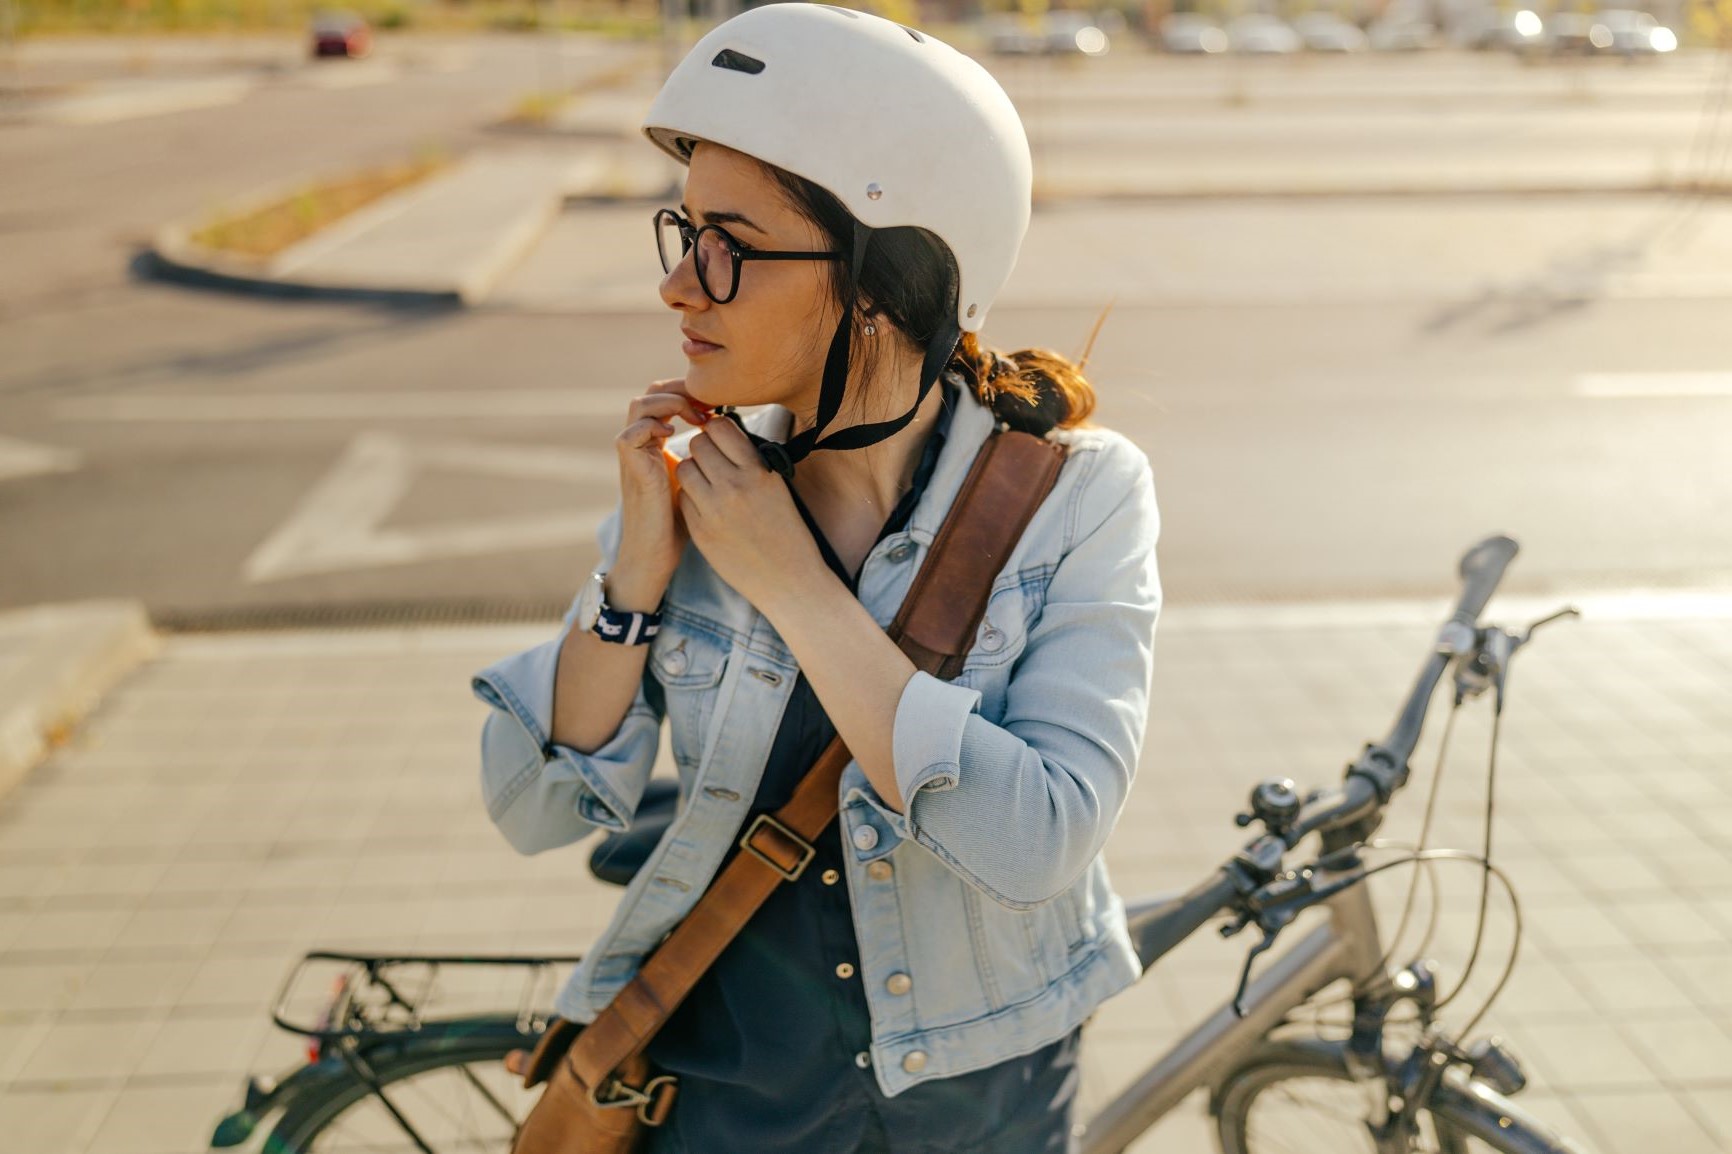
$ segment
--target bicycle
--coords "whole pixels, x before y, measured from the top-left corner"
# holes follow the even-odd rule
[[[1481,1148],[1513,1154],[1579,1154],[1580,1149],[1510,1101],[1526,1082],[1519,1062],[1497,1038],[1466,1041],[1515,968],[1514,948],[1491,995],[1463,1029],[1446,1033],[1435,1016],[1466,984],[1465,973],[1449,996],[1440,996],[1436,968],[1423,958],[1393,969],[1365,881],[1398,865],[1416,868],[1401,925],[1412,911],[1419,865],[1444,859],[1474,863],[1482,875],[1478,927],[1466,971],[1476,964],[1493,880],[1510,895],[1519,945],[1520,913],[1512,886],[1490,859],[1497,727],[1512,657],[1540,625],[1577,612],[1568,608],[1515,633],[1477,622],[1518,546],[1506,536],[1481,541],[1460,560],[1463,590],[1385,740],[1365,745],[1339,785],[1301,795],[1289,779],[1271,779],[1256,786],[1238,824],[1263,830],[1199,886],[1128,903],[1127,922],[1145,972],[1180,943],[1224,916],[1223,936],[1259,930],[1232,998],[1073,1130],[1078,1154],[1121,1152],[1195,1090],[1204,1089],[1221,1154],[1265,1154],[1276,1149],[1383,1154],[1464,1154]],[[503,1067],[507,1051],[531,1048],[547,1022],[532,993],[568,957],[363,955],[318,951],[305,956],[286,980],[271,1014],[279,1026],[310,1038],[308,1062],[281,1081],[249,1079],[242,1107],[219,1122],[213,1146],[238,1146],[275,1114],[265,1149],[275,1154],[356,1149],[505,1151],[534,1098]],[[1417,846],[1401,857],[1373,865],[1364,860],[1387,807],[1403,786],[1435,689],[1454,666],[1454,709],[1491,689],[1495,703],[1483,850],[1475,854]],[[481,966],[519,968],[527,987],[516,1012],[430,1017],[422,1010],[446,969]],[[672,818],[673,784],[655,782],[631,831],[605,837],[590,858],[591,871],[607,882],[627,883]],[[332,961],[345,967],[319,1020],[309,1026],[286,1020],[286,1002],[307,965]],[[1345,1039],[1292,1031],[1323,989],[1343,979],[1351,985],[1351,1025]],[[1302,913],[1315,908],[1327,918],[1258,974],[1255,963]],[[1406,1007],[1420,1035],[1406,1051],[1387,1045],[1395,1012]],[[1286,857],[1314,833],[1321,843],[1315,858],[1291,867]],[[397,973],[424,969],[425,985],[417,995]],[[1423,830],[1437,798],[1435,777]]]

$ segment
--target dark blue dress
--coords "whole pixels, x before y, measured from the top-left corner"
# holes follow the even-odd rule
[[[645,1052],[661,1070],[681,1077],[675,1109],[649,1145],[653,1154],[1026,1154],[1063,1154],[1077,1082],[1079,1031],[1042,1049],[983,1070],[919,1084],[890,1099],[881,1094],[869,1063],[870,1026],[837,823],[833,820],[816,842],[816,857],[796,882],[779,886],[661,1029]],[[803,673],[796,682],[750,812],[778,810],[836,733]],[[944,379],[944,412],[928,439],[912,485],[880,532],[879,539],[904,528],[933,471],[956,401],[955,385]],[[796,493],[794,499],[832,570],[856,593],[858,575],[848,573]]]

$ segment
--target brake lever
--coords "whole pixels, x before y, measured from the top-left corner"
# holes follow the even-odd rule
[[[1248,985],[1254,963],[1257,957],[1271,948],[1280,930],[1271,931],[1264,928],[1262,941],[1253,947],[1248,953],[1232,1003],[1232,1007],[1237,1018],[1242,1019],[1246,1016],[1243,1001]]]
[[[1518,635],[1496,626],[1483,627],[1474,631],[1473,643],[1457,664],[1455,676],[1455,704],[1479,697],[1488,689],[1495,689],[1500,707],[1504,695],[1510,665],[1517,650],[1527,643],[1538,628],[1566,617],[1580,617],[1580,612],[1575,606],[1567,606],[1557,612],[1535,621]]]

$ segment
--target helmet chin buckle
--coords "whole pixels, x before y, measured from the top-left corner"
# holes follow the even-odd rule
[[[757,443],[758,451],[766,466],[788,480],[792,480],[794,475],[794,464],[783,444],[767,440]]]

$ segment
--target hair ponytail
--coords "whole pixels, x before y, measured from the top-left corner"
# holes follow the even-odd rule
[[[1083,374],[1088,352],[1077,363],[1047,348],[1025,349],[1009,354],[982,347],[974,333],[964,333],[947,366],[968,380],[977,398],[1012,428],[1044,436],[1053,429],[1083,426],[1095,407],[1095,391]],[[926,230],[900,225],[876,230],[863,262],[858,287],[861,299],[919,348],[923,348],[953,319],[956,306],[953,257],[940,239]],[[829,190],[786,170],[769,165],[769,170],[795,209],[815,223],[835,251],[851,254],[856,220]],[[870,366],[874,353],[857,328],[854,355]],[[850,307],[839,280],[833,285],[839,309]],[[1090,349],[1105,317],[1104,312],[1088,342]]]
[[[1087,357],[1079,364],[1050,349],[1030,348],[1007,354],[981,344],[975,334],[964,332],[948,367],[960,373],[973,389],[977,398],[1011,428],[1041,436],[1054,429],[1083,426],[1095,408],[1095,391],[1082,372]]]

